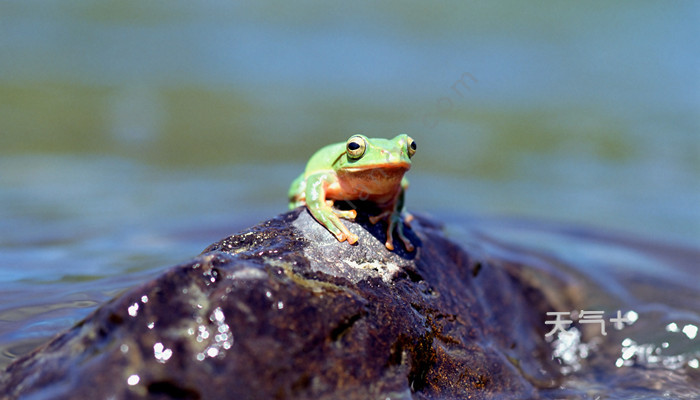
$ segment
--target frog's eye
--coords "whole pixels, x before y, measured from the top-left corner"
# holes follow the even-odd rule
[[[355,135],[349,138],[346,145],[346,150],[349,158],[354,159],[358,159],[363,156],[366,149],[366,143],[364,139],[360,136]]]
[[[415,153],[417,149],[417,145],[415,141],[410,137],[408,137],[407,140],[407,150],[409,158],[413,156]]]

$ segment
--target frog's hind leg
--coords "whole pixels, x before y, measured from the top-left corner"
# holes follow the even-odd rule
[[[303,178],[305,177],[303,173],[293,181],[288,192],[289,208],[291,210],[297,208],[297,207],[306,205],[305,197],[306,186],[306,182]]]

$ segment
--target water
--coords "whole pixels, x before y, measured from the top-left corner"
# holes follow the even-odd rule
[[[545,321],[567,320],[560,331],[553,330],[545,338],[551,345],[562,372],[567,377],[559,387],[542,391],[544,398],[559,399],[563,398],[656,399],[660,398],[695,399],[700,392],[700,283],[696,278],[700,249],[652,242],[627,235],[619,235],[584,228],[538,221],[471,217],[454,219],[447,233],[478,257],[508,261],[523,265],[531,273],[523,273],[524,279],[532,279],[552,303],[552,312],[562,312],[560,316],[548,315]],[[575,299],[577,310],[567,310],[565,299]]]
[[[567,266],[590,266],[601,260],[618,260],[615,278],[609,281],[580,273],[582,281],[609,300],[605,307],[628,307],[664,322],[658,338],[635,338],[636,345],[668,342],[683,334],[664,330],[669,323],[694,324],[693,301],[650,291],[640,299],[612,284],[628,282],[629,266],[643,268],[671,288],[697,274],[695,263],[669,261],[661,272],[656,261],[669,251],[647,252],[648,243],[689,248],[700,247],[700,53],[697,3],[633,2],[572,4],[496,2],[478,5],[452,1],[429,7],[417,2],[333,6],[320,2],[281,4],[167,1],[23,1],[0,3],[0,352],[0,367],[73,324],[114,295],[198,253],[213,241],[284,210],[287,185],[300,172],[305,160],[322,144],[344,140],[357,131],[386,138],[406,131],[418,142],[407,199],[408,207],[454,221],[459,216],[529,218],[529,228],[553,221],[573,230],[590,228],[596,238],[615,233],[608,243],[529,229],[515,235],[520,246],[533,253],[544,250]],[[496,239],[514,238],[501,229]]]
[[[0,179],[1,193],[0,227],[4,233],[0,239],[0,283],[3,289],[0,293],[0,332],[1,364],[6,364],[13,358],[81,319],[90,311],[122,290],[148,280],[167,267],[186,260],[199,253],[211,242],[261,220],[276,211],[262,201],[253,203],[249,196],[265,197],[258,188],[252,188],[244,182],[222,185],[216,183],[217,174],[210,171],[167,173],[121,160],[35,156],[6,157],[0,163],[0,169],[6,172]],[[248,204],[243,214],[239,204]]]

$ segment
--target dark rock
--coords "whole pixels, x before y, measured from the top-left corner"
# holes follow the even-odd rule
[[[384,227],[370,225],[361,212],[357,223],[345,222],[360,239],[357,246],[339,242],[303,209],[297,209],[212,245],[190,263],[172,268],[156,280],[129,291],[101,307],[84,321],[37,350],[13,363],[0,378],[0,391],[6,398],[68,398],[311,399],[372,399],[491,398],[506,394],[516,398],[537,398],[537,389],[556,385],[559,376],[543,337],[549,327],[543,324],[545,312],[555,310],[540,291],[520,276],[520,266],[502,260],[475,259],[443,236],[439,225],[419,217],[406,232],[418,250],[408,253],[398,241],[396,251],[388,252],[384,245]]]

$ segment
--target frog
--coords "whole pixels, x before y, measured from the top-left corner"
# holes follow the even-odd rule
[[[411,167],[411,160],[417,149],[417,143],[407,134],[400,134],[392,139],[370,138],[361,134],[354,134],[345,141],[325,146],[311,156],[304,171],[292,183],[288,193],[290,210],[304,205],[314,218],[341,242],[346,241],[352,245],[358,242],[358,236],[350,231],[340,218],[354,220],[357,216],[356,209],[342,210],[334,207],[335,201],[345,201],[352,205],[354,201],[370,201],[380,211],[378,215],[369,216],[372,225],[384,219],[387,223],[385,247],[390,251],[394,250],[393,231],[397,233],[406,250],[410,252],[414,251],[414,246],[404,233],[404,225],[410,227],[413,216],[404,212],[404,199],[409,183],[404,175]],[[406,214],[402,222],[401,214]]]

